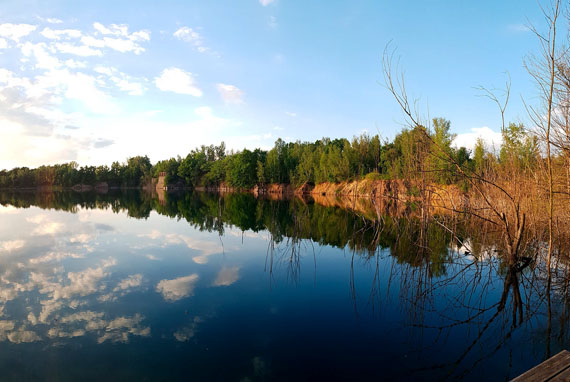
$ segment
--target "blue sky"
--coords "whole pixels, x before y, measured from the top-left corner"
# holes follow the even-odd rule
[[[461,143],[471,145],[479,133],[490,140],[499,129],[500,119],[496,106],[478,95],[477,86],[503,87],[507,70],[512,80],[512,97],[506,120],[527,122],[521,95],[532,104],[535,90],[522,62],[525,56],[537,50],[538,40],[523,26],[529,22],[543,27],[539,6],[535,1],[397,1],[304,1],[282,0],[209,1],[100,1],[96,2],[19,0],[0,3],[0,168],[58,163],[74,160],[82,164],[105,164],[135,155],[149,155],[152,161],[185,154],[198,145],[225,142],[229,148],[270,148],[278,137],[288,140],[315,140],[324,136],[349,138],[366,131],[391,139],[402,126],[403,116],[382,84],[381,55],[388,41],[398,49],[410,96],[419,97],[425,114],[448,118]]]

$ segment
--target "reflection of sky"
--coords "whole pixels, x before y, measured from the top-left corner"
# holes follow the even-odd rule
[[[147,318],[161,305],[192,298],[205,271],[203,287],[230,286],[239,280],[239,265],[235,259],[224,259],[224,254],[236,247],[241,239],[237,234],[221,239],[215,234],[195,231],[183,223],[153,213],[148,220],[135,220],[108,210],[79,210],[76,214],[31,208],[0,207],[0,339],[16,343],[63,340],[91,336],[95,342],[127,342],[134,337],[147,337],[151,335],[151,324]],[[172,338],[182,342],[190,339],[202,319],[197,316],[188,323],[172,329]],[[138,305],[141,310],[128,309],[123,302],[130,301],[132,295],[142,301],[148,295],[155,305]],[[218,256],[213,265],[208,262]]]
[[[448,333],[413,327],[418,323],[431,327],[451,322],[461,322],[475,310],[495,305],[503,292],[503,277],[497,277],[494,257],[480,257],[478,263],[466,252],[470,245],[453,249],[458,256],[446,265],[446,275],[430,278],[421,268],[391,257],[388,250],[381,251],[377,258],[304,240],[297,246],[287,238],[271,247],[268,232],[245,232],[226,226],[223,238],[215,232],[198,231],[183,220],[172,219],[152,212],[148,219],[135,219],[107,210],[80,210],[75,214],[38,208],[18,209],[0,206],[0,363],[6,346],[17,344],[19,349],[37,345],[35,356],[48,349],[72,349],[65,346],[80,345],[85,355],[100,349],[99,359],[104,359],[111,349],[120,349],[111,357],[122,357],[126,365],[114,366],[147,371],[166,370],[179,377],[191,370],[198,380],[209,380],[210,373],[223,376],[219,380],[269,377],[276,368],[292,377],[319,370],[319,378],[338,379],[346,375],[337,372],[358,366],[363,376],[378,375],[391,379],[388,369],[402,370],[412,364],[426,366],[455,360],[464,351],[469,338],[478,337],[477,328],[484,327],[486,317],[495,313],[495,308],[479,316],[473,326],[455,325]],[[500,368],[509,351],[527,352],[521,344],[527,340],[530,330],[512,333],[511,342],[471,377],[497,377],[484,371]],[[481,341],[481,349],[494,349],[497,338],[502,338],[502,322],[498,322]],[[521,371],[537,357],[519,354],[526,359],[515,366]],[[130,353],[137,354],[138,363],[131,365]],[[312,360],[309,366],[298,360]],[[156,379],[165,379],[164,375],[155,375]]]

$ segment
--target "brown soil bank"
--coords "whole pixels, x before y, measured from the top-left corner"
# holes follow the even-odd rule
[[[357,181],[334,183],[327,182],[314,185],[305,183],[295,189],[289,184],[270,184],[258,185],[251,189],[247,190],[233,188],[223,183],[218,186],[196,187],[197,191],[218,192],[223,193],[241,191],[251,192],[256,196],[263,196],[272,199],[288,198],[294,195],[304,198],[311,197],[319,204],[361,210],[369,210],[372,205],[376,211],[395,213],[418,209],[425,201],[431,212],[440,212],[452,210],[459,210],[468,204],[468,197],[455,186],[429,185],[422,196],[420,192],[420,188],[416,183],[400,180],[362,180]]]
[[[420,195],[420,188],[416,183],[400,180],[363,180],[349,182],[331,183],[322,183],[312,186],[305,184],[295,190],[295,194],[300,195],[311,195],[318,204],[344,206],[354,205],[365,203],[357,200],[362,198],[374,200],[380,209],[398,211],[416,206],[424,200],[431,208],[433,213],[445,210],[458,210],[464,207],[469,201],[467,195],[460,191],[458,187],[453,185],[446,186],[438,185],[428,185],[424,195]]]
[[[255,186],[251,191],[256,195],[262,195],[266,194],[270,196],[288,196],[293,195],[295,190],[293,188],[290,184],[285,184],[273,183],[275,184],[259,185]]]

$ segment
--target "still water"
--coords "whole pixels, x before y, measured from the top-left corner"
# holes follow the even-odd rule
[[[548,292],[539,262],[508,264],[501,260],[500,245],[479,232],[477,224],[460,227],[437,219],[422,223],[416,219],[352,211],[296,199],[283,201],[256,199],[250,194],[213,195],[204,193],[171,195],[159,199],[133,192],[102,195],[72,193],[0,194],[0,374],[2,380],[186,380],[190,381],[387,380],[508,380],[568,346],[566,282],[556,275]]]

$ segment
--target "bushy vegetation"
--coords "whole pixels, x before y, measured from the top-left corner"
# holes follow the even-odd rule
[[[25,167],[14,168],[8,171],[4,170],[0,171],[0,188],[27,188],[43,186],[53,186],[70,187],[77,184],[82,184],[93,185],[99,182],[106,182],[112,186],[139,187],[150,175],[153,167],[148,156],[136,156],[138,157],[129,158],[126,163],[113,162],[111,167],[105,166],[87,166],[79,167],[77,163],[73,162],[49,166],[43,166],[33,169]]]

